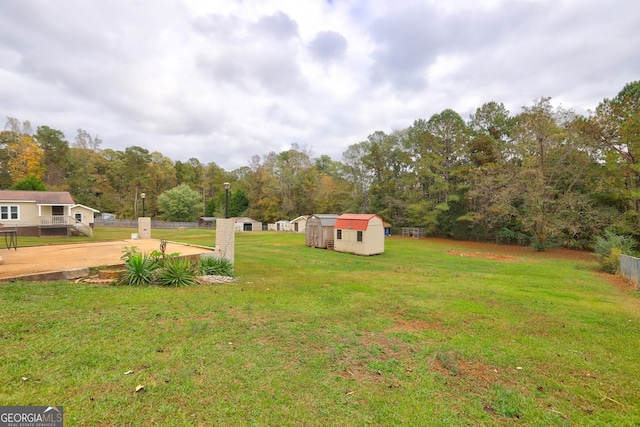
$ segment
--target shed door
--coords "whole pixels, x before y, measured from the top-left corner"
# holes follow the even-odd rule
[[[311,247],[318,247],[319,243],[319,241],[320,227],[314,224],[311,225],[307,224],[307,230],[306,228],[307,238],[307,245]]]

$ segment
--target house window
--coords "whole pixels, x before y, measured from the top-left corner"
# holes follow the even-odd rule
[[[75,213],[74,217],[75,217],[76,222],[80,222],[81,224],[82,220],[82,213]]]
[[[18,220],[19,218],[19,207],[17,206],[0,206],[0,219],[5,220]]]
[[[64,206],[52,206],[51,208],[53,217],[54,216],[60,216],[64,215]]]
[[[337,240],[341,240],[342,238],[342,231],[343,230],[339,229],[337,231]]]
[[[363,232],[361,231],[357,231],[357,240],[358,242],[362,242],[363,240]]]

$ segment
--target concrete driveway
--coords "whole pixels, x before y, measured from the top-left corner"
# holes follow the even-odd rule
[[[140,252],[149,253],[155,250],[160,250],[160,240],[152,239],[139,239],[137,240],[125,240],[106,242],[20,247],[16,250],[12,249],[6,249],[3,245],[0,254],[4,262],[0,266],[0,281],[13,280],[51,280],[70,279],[82,277],[87,268],[123,265],[121,258],[125,247],[136,246]],[[183,256],[214,253],[214,249],[206,247],[167,242],[166,254],[178,253]]]

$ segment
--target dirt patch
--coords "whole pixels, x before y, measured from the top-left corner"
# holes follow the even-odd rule
[[[440,321],[434,322],[429,322],[422,320],[418,319],[410,320],[398,319],[394,319],[394,325],[386,330],[388,332],[417,332],[425,330],[433,330],[440,329],[441,325]]]
[[[368,334],[359,338],[357,342],[346,348],[336,358],[336,365],[340,367],[335,373],[345,379],[365,380],[377,383],[397,384],[399,374],[408,370],[406,363],[410,358],[412,351],[407,345],[400,340],[383,334]]]
[[[554,248],[543,251],[537,251],[531,247],[527,246],[507,245],[483,242],[462,241],[439,238],[425,238],[420,240],[448,246],[453,250],[466,253],[489,253],[499,255],[509,256],[518,258],[523,257],[553,258],[558,259],[595,262],[596,258],[595,254],[591,252],[578,250],[573,250],[558,248]]]
[[[517,261],[519,258],[515,256],[499,254],[494,253],[476,252],[464,252],[456,250],[450,249],[447,252],[448,254],[462,257],[466,257],[487,259],[501,261],[511,261],[509,262]]]
[[[601,272],[602,273],[597,273],[598,276],[605,280],[613,286],[626,293],[630,293],[639,290],[639,287],[634,283],[630,281],[619,275],[615,275]]]
[[[467,360],[456,352],[436,353],[432,366],[433,371],[451,378],[455,377],[465,382],[472,384],[474,388],[487,388],[494,384],[498,383],[508,386],[514,386],[518,383],[515,374],[521,368],[515,368],[511,371],[492,366],[487,365],[479,361]]]

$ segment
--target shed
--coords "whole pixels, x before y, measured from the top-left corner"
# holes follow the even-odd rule
[[[235,217],[234,220],[234,230],[239,231],[262,231],[262,223],[253,219],[246,217]]]
[[[306,233],[306,224],[309,217],[308,215],[302,215],[290,221],[292,225],[292,231],[295,233]]]
[[[211,217],[203,216],[198,219],[198,226],[201,227],[212,227],[216,221],[217,217]]]
[[[391,224],[385,221],[383,221],[384,232],[385,236],[391,236],[391,228],[392,228]]]
[[[338,217],[336,214],[316,214],[308,218],[306,224],[306,245],[310,247],[319,248],[326,248],[333,244],[334,236],[334,226]]]
[[[374,214],[343,214],[337,218],[334,228],[334,250],[341,252],[352,253],[360,255],[372,255],[384,253],[385,231],[382,218]]]
[[[268,230],[271,231],[291,231],[293,227],[291,223],[291,221],[285,220],[281,220],[268,225]]]

